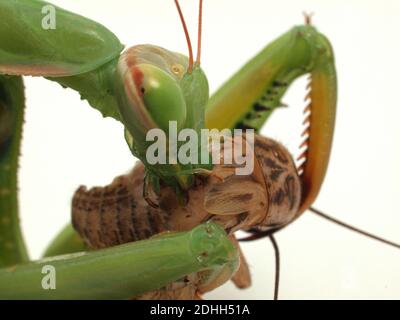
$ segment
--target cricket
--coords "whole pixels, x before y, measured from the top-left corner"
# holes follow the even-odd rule
[[[313,24],[312,14],[304,13],[304,23],[293,27],[266,46],[245,64],[215,92],[211,94],[202,55],[204,12],[207,0],[191,1],[198,15],[196,35],[190,34],[185,15],[178,0],[169,0],[181,25],[175,40],[187,43],[187,53],[180,53],[152,44],[123,45],[115,34],[105,26],[78,14],[40,0],[0,0],[0,299],[85,299],[196,300],[231,280],[238,290],[252,286],[251,268],[241,243],[267,238],[274,250],[274,286],[264,290],[272,292],[275,300],[279,299],[281,258],[276,234],[292,225],[305,214],[316,215],[323,220],[399,250],[400,245],[347,223],[314,206],[328,170],[335,130],[338,89],[334,50],[335,44]],[[24,76],[44,78],[76,92],[104,117],[112,118],[123,125],[122,137],[133,158],[140,159],[128,173],[117,176],[107,185],[91,187],[77,186],[71,197],[70,222],[47,247],[42,259],[30,260],[20,223],[18,178],[25,109]],[[302,132],[296,134],[301,140],[298,154],[293,154],[280,142],[259,133],[272,115],[284,106],[282,99],[294,82],[307,74],[308,80]],[[50,274],[54,268],[57,274],[56,290],[44,290],[52,287]]]

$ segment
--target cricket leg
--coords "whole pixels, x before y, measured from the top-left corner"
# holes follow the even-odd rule
[[[235,236],[233,234],[230,238],[236,246],[239,253],[239,258],[240,262],[239,267],[237,271],[233,277],[231,279],[238,288],[243,289],[247,288],[251,286],[251,277],[249,267],[244,255],[244,254]]]

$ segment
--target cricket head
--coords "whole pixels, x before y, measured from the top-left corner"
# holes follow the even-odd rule
[[[183,128],[192,127],[193,115],[193,109],[204,113],[209,94],[207,78],[200,67],[201,19],[201,1],[200,1],[198,53],[196,61],[194,62],[191,44],[186,25],[179,4],[175,1],[184,29],[189,50],[189,57],[154,45],[138,45],[130,48],[121,55],[117,68],[117,91],[120,113],[127,128],[133,137],[142,137],[144,133],[153,128],[159,128],[167,133],[171,120],[176,122],[178,131]]]

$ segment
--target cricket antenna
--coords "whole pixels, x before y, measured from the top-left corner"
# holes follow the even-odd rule
[[[280,254],[278,245],[276,240],[272,234],[269,237],[272,243],[275,255],[275,272],[274,291],[274,300],[278,300],[279,291],[280,277]]]
[[[198,27],[198,39],[197,50],[196,65],[200,65],[201,51],[202,33],[202,18],[203,4],[203,0],[200,0],[199,3],[199,8]]]
[[[278,300],[280,281],[280,253],[278,245],[276,240],[273,234],[279,230],[279,227],[278,229],[274,229],[265,231],[260,231],[255,229],[251,229],[250,231],[251,235],[245,238],[238,239],[238,241],[243,242],[251,241],[261,239],[265,237],[269,237],[273,247],[275,255],[275,269],[274,292],[274,300]]]
[[[191,42],[187,27],[185,21],[182,11],[179,4],[178,0],[174,0],[179,14],[184,31],[188,47],[189,55],[189,60],[188,73],[191,73],[193,69],[193,54]]]
[[[394,247],[398,249],[400,249],[400,244],[398,244],[380,237],[360,229],[356,228],[353,226],[338,220],[330,216],[315,208],[311,207],[308,209],[315,214],[325,219],[338,225],[343,227],[360,234],[372,239],[388,245]]]

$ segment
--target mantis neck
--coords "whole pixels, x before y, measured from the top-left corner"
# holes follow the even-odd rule
[[[81,99],[87,100],[92,107],[100,111],[103,117],[111,117],[117,120],[121,121],[116,99],[114,92],[115,86],[115,69],[118,61],[117,57],[99,68],[92,71],[72,76],[64,77],[46,78],[48,79],[57,82],[65,88],[71,88],[79,92]]]

